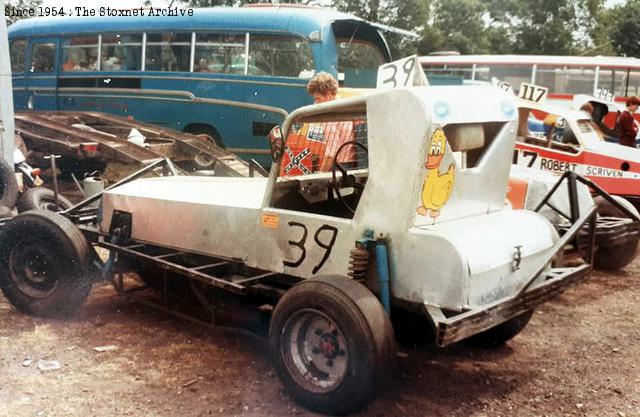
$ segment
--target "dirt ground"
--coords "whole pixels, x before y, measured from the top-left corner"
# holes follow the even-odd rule
[[[268,359],[265,340],[246,331],[221,328],[211,329],[176,318],[125,297],[119,297],[108,284],[95,287],[86,305],[72,318],[61,320],[34,318],[19,313],[0,295],[0,413],[1,417],[98,416],[259,416],[314,415],[296,405],[285,395]],[[399,349],[395,381],[386,394],[357,416],[555,416],[640,417],[640,257],[623,272],[612,274],[594,273],[590,280],[538,309],[528,328],[505,346],[492,350],[479,350],[460,345],[443,350],[432,347],[417,349]],[[60,369],[43,371],[37,366],[40,359],[59,361]],[[117,350],[98,353],[93,347],[115,345]],[[152,297],[141,292],[140,297]]]

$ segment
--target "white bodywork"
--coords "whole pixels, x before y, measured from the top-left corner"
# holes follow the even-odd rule
[[[299,192],[308,181],[328,182],[330,173],[305,175],[284,181],[276,179],[279,169],[273,166],[270,179],[170,177],[137,180],[104,193],[101,229],[108,232],[114,209],[132,213],[132,239],[189,251],[239,259],[252,267],[306,278],[314,275],[347,274],[349,253],[368,229],[388,237],[389,245],[392,295],[396,298],[458,311],[487,304],[514,292],[540,267],[543,259],[549,255],[556,235],[552,225],[543,217],[531,212],[506,208],[504,204],[517,127],[516,104],[513,97],[492,88],[470,87],[425,87],[389,91],[303,108],[293,113],[285,122],[284,130],[301,115],[367,114],[369,167],[366,185],[353,219],[271,207],[274,196],[287,192]],[[456,177],[450,197],[436,219],[416,214],[427,173],[425,162],[432,135],[437,128],[449,125],[487,122],[501,123],[502,127],[494,137],[488,138],[482,158],[471,168],[463,168],[448,142],[439,173],[452,165]],[[517,269],[512,266],[517,250],[523,255]]]
[[[524,208],[533,211],[558,181],[558,176],[551,173],[545,172],[537,169],[513,165],[510,177],[526,181],[528,185]],[[570,203],[568,190],[566,185],[561,185],[554,194],[550,197],[549,202],[555,207],[570,216]],[[594,205],[594,202],[588,187],[580,182],[577,182],[578,207],[580,216],[585,214],[588,209]],[[541,208],[539,212],[556,225],[567,222],[563,217],[546,205]]]

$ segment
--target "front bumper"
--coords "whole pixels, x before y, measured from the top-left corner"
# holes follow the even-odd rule
[[[577,267],[567,268],[554,268],[547,272],[542,283],[523,292],[499,300],[491,304],[450,317],[445,317],[442,311],[436,307],[430,306],[425,306],[434,323],[436,336],[436,344],[441,347],[447,346],[489,329],[529,310],[549,300],[563,292],[568,286],[585,280],[589,275],[592,269],[590,264],[584,264]]]

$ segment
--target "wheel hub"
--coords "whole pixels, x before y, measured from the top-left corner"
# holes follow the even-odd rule
[[[37,241],[21,243],[12,249],[9,260],[10,272],[10,277],[14,284],[24,293],[33,298],[44,298],[53,292],[57,288],[59,280],[59,275],[57,272],[57,264],[55,261],[55,255],[48,250],[43,244]]]
[[[296,313],[286,323],[283,334],[282,353],[293,377],[311,391],[323,393],[331,391],[338,387],[347,374],[349,356],[345,337],[332,319],[322,312],[314,309],[308,309]]]

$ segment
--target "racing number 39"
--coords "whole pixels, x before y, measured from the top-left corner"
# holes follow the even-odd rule
[[[314,235],[314,240],[317,246],[325,250],[325,251],[319,263],[312,268],[312,273],[315,274],[319,271],[328,259],[330,255],[338,233],[338,229],[332,226],[326,225],[321,225],[316,231]],[[300,254],[297,260],[293,261],[283,261],[283,264],[288,267],[299,267],[306,258],[306,243],[308,235],[308,231],[306,225],[293,221],[288,222],[288,224],[291,228],[297,228],[302,230],[301,238],[298,241],[288,240],[289,245],[299,249]]]
[[[383,86],[392,88],[408,86],[411,84],[411,78],[413,74],[413,70],[416,62],[415,59],[409,59],[400,64],[402,65],[401,71],[402,70],[404,77],[402,80],[398,73],[400,67],[395,63],[388,64],[382,67],[382,71],[389,76],[382,81]]]

